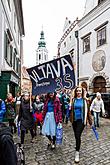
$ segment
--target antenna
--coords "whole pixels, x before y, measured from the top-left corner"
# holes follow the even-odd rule
[[[43,24],[42,26],[42,32],[43,30]]]

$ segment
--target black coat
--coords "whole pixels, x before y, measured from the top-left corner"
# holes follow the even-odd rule
[[[19,115],[19,119],[21,122],[21,130],[25,130],[33,128],[34,122],[33,118],[32,113],[30,110],[30,105],[29,101],[22,100],[20,107]]]
[[[16,152],[14,144],[12,135],[10,130],[9,127],[5,126],[4,124],[0,123],[0,165],[17,165],[17,161]]]

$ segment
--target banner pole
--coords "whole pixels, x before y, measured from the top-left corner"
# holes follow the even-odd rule
[[[29,90],[30,100],[30,112],[32,112],[32,106],[31,93],[31,89]]]

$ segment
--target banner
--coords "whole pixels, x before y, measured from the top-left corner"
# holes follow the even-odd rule
[[[56,60],[49,61],[45,63],[41,64],[31,68],[28,68],[27,71],[31,79],[32,83],[32,95],[42,94],[50,92],[59,91],[63,88],[67,89],[71,89],[75,87],[75,76],[74,72],[73,65],[70,55],[67,55],[60,58],[54,59]]]

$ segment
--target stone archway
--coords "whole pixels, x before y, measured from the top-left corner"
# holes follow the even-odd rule
[[[89,89],[90,93],[93,93],[94,91],[94,80],[98,79],[96,78],[98,77],[102,77],[103,80],[104,78],[106,85],[105,83],[106,92],[110,92],[110,84],[109,77],[103,72],[98,72],[94,74],[93,75],[89,80]],[[103,90],[105,90],[104,87]]]
[[[94,78],[93,81],[93,91],[94,93],[98,92],[102,93],[106,93],[106,82],[105,78],[101,76],[98,76]]]

